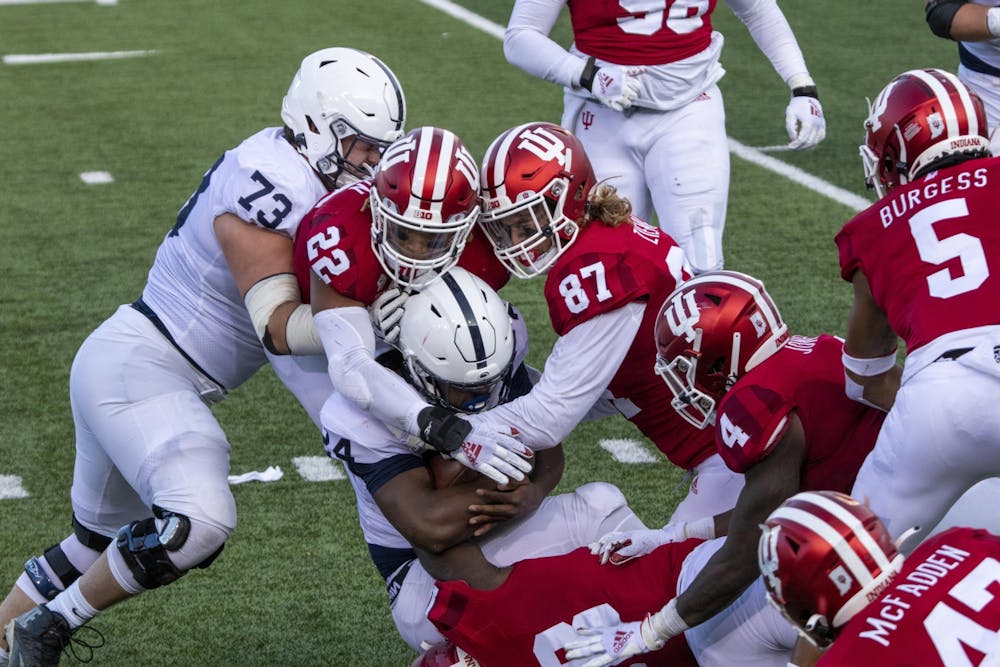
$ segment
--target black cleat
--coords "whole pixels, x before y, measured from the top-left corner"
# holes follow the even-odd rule
[[[6,628],[6,635],[9,648],[9,667],[54,667],[58,665],[63,649],[69,645],[72,631],[64,617],[58,613],[52,611],[43,605],[39,605],[11,621]]]

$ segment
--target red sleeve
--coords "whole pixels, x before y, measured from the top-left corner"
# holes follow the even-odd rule
[[[616,310],[631,302],[649,298],[650,288],[658,278],[649,274],[641,259],[629,254],[616,254],[593,252],[576,253],[566,261],[557,262],[550,272],[545,285],[545,295],[553,327],[559,336],[564,335],[581,323],[607,312]]]
[[[854,274],[860,267],[861,261],[859,255],[856,251],[856,246],[857,224],[855,224],[855,219],[847,223],[835,237],[835,241],[838,247],[841,272],[841,277],[848,282],[852,282]]]
[[[757,385],[737,386],[725,396],[718,409],[716,433],[716,443],[718,451],[729,468],[738,473],[744,473],[768,455],[774,444],[778,442],[788,428],[788,416],[794,406],[775,391]]]

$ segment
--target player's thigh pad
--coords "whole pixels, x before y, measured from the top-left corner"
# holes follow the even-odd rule
[[[444,637],[427,618],[427,612],[436,590],[433,580],[418,561],[413,560],[395,596],[391,600],[391,611],[394,622],[403,640],[418,652],[423,641],[433,644],[444,642]],[[388,581],[393,583],[393,576]]]

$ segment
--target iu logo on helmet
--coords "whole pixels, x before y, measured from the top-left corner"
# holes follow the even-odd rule
[[[688,343],[694,342],[697,335],[694,326],[700,320],[700,315],[693,290],[676,294],[671,303],[670,307],[665,310],[664,316],[671,331],[675,336],[684,336]]]
[[[549,162],[555,161],[561,166],[565,167],[572,162],[572,152],[559,137],[542,127],[525,129],[519,136],[521,140],[517,147],[535,154],[539,159]]]

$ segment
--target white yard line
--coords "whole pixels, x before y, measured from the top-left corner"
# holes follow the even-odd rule
[[[615,460],[627,464],[650,463],[656,463],[662,459],[650,452],[643,444],[636,440],[630,439],[605,439],[598,442],[599,446],[610,453]]]
[[[88,172],[83,172],[79,174],[80,179],[85,183],[89,185],[112,183],[114,180],[111,174],[105,171],[90,171]]]
[[[29,495],[22,485],[22,478],[14,475],[0,475],[0,500],[9,499],[19,499],[28,497]]]
[[[347,479],[343,470],[341,464],[327,457],[315,456],[294,457],[292,461],[301,478],[309,482],[322,482]]]
[[[22,5],[39,4],[73,3],[86,2],[96,2],[97,5],[104,5],[106,6],[117,5],[117,0],[0,0],[0,6]]]
[[[738,157],[787,178],[804,187],[820,194],[855,211],[860,211],[869,206],[871,202],[793,166],[769,156],[757,149],[746,146],[729,137],[730,151]],[[503,39],[505,28],[449,0],[422,0],[420,1],[498,39]]]
[[[57,63],[79,61],[86,61],[116,59],[151,56],[159,52],[153,50],[135,50],[131,51],[94,52],[74,53],[23,54],[7,54],[2,57],[2,62],[7,65],[21,65]]]

